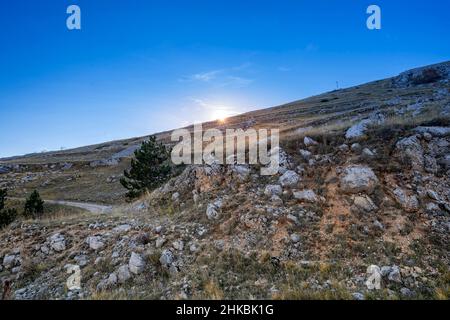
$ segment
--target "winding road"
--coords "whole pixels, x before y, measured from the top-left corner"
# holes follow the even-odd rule
[[[43,199],[44,203],[60,205],[78,208],[83,209],[91,213],[98,214],[108,214],[112,213],[113,209],[113,206],[104,205],[92,203],[80,202],[69,201],[59,200],[47,200]],[[22,198],[10,197],[10,199],[19,200],[23,201],[26,200]]]
[[[80,208],[90,212],[90,213],[101,214],[107,214],[112,213],[113,207],[114,206],[109,206],[97,204],[80,202],[65,201],[51,200],[45,200],[43,201],[50,204],[54,204]]]

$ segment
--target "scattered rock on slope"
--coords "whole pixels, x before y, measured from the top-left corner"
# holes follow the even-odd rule
[[[274,195],[280,196],[282,193],[282,187],[279,185],[267,185],[265,189],[264,193],[266,196],[271,197]]]
[[[442,137],[449,136],[450,134],[450,127],[417,127],[414,131],[421,134],[425,134],[425,133],[429,134],[434,137]]]
[[[279,179],[279,183],[284,187],[295,187],[298,183],[300,180],[300,176],[295,172],[291,170],[287,170]]]
[[[364,196],[355,196],[353,200],[353,205],[352,210],[364,213],[369,213],[377,210],[378,208],[373,202],[371,198],[366,195],[362,195]]]
[[[305,202],[315,203],[319,201],[320,200],[319,198],[313,190],[307,189],[308,190],[297,191],[293,192],[294,198]]]
[[[424,162],[424,151],[419,139],[416,135],[399,140],[396,145],[396,156],[401,157],[406,156],[411,162],[412,167],[417,170],[423,168]]]
[[[400,188],[396,188],[393,192],[393,194],[396,200],[406,211],[413,212],[418,210],[419,208],[419,202],[416,196],[414,195],[408,195],[404,190]]]
[[[130,258],[129,263],[129,269],[131,273],[135,274],[139,274],[143,272],[145,267],[145,262],[142,256],[141,255],[134,252],[133,252]]]
[[[220,209],[222,208],[223,202],[221,199],[218,199],[213,203],[208,204],[206,212],[206,214],[209,220],[215,220],[219,219],[220,215]]]
[[[345,168],[344,167],[340,180],[340,187],[344,192],[349,193],[358,193],[363,192],[372,193],[375,187],[378,183],[378,179],[372,169],[368,167],[360,165],[351,165]]]
[[[48,238],[47,241],[49,242],[50,248],[57,252],[60,252],[65,250],[66,248],[66,243],[65,238],[62,234],[58,233],[57,233]]]
[[[365,119],[362,120],[348,129],[345,135],[346,139],[353,139],[362,137],[369,128],[370,126],[375,125],[379,125],[383,123],[384,123],[385,119],[384,115],[380,113],[373,113],[369,118]]]
[[[95,251],[97,251],[103,248],[105,245],[101,237],[99,236],[91,236],[87,238],[86,241],[91,249]]]

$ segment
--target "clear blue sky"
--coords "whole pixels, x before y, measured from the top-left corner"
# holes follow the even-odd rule
[[[191,123],[279,104],[335,89],[336,81],[346,87],[394,75],[408,68],[450,60],[450,3],[446,0],[408,1],[404,0],[276,1],[252,0],[43,0],[37,1],[15,0],[0,2],[0,157],[79,146],[122,138],[145,135]],[[382,31],[369,31],[366,27],[366,8],[371,4],[378,4],[382,10]],[[66,8],[71,4],[80,5],[82,13],[82,31],[69,31],[66,27]]]

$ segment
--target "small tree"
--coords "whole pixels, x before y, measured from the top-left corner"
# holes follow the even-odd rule
[[[128,189],[127,196],[130,200],[143,194],[145,191],[152,190],[158,187],[170,177],[171,173],[170,156],[169,158],[170,151],[161,143],[156,141],[156,139],[153,135],[148,141],[144,141],[139,149],[134,152],[135,157],[131,162],[131,170],[124,170],[124,177],[120,181],[123,187]]]
[[[17,215],[17,211],[14,209],[5,209],[5,202],[7,195],[7,190],[5,189],[0,189],[0,228],[2,228],[8,225],[14,221],[16,219]]]
[[[26,217],[33,218],[39,218],[43,215],[44,211],[44,202],[41,198],[38,192],[38,191],[35,190],[29,197],[26,201],[24,209],[24,214]]]

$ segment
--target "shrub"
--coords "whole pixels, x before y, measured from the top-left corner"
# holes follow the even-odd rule
[[[5,200],[7,196],[7,190],[5,189],[0,189],[0,228],[2,228],[8,225],[14,221],[16,219],[17,215],[17,211],[14,209],[5,209]]]
[[[124,170],[124,177],[120,181],[123,187],[128,190],[127,197],[131,199],[138,197],[146,191],[155,189],[167,181],[171,174],[172,169],[169,162],[170,158],[169,156],[170,152],[162,143],[156,141],[156,139],[153,135],[149,140],[143,142],[141,147],[134,152],[135,157],[131,162],[131,170]]]
[[[24,216],[28,217],[29,218],[35,218],[33,219],[39,218],[43,215],[44,211],[44,202],[41,198],[38,192],[38,191],[35,190],[29,197],[26,201],[24,209]]]

